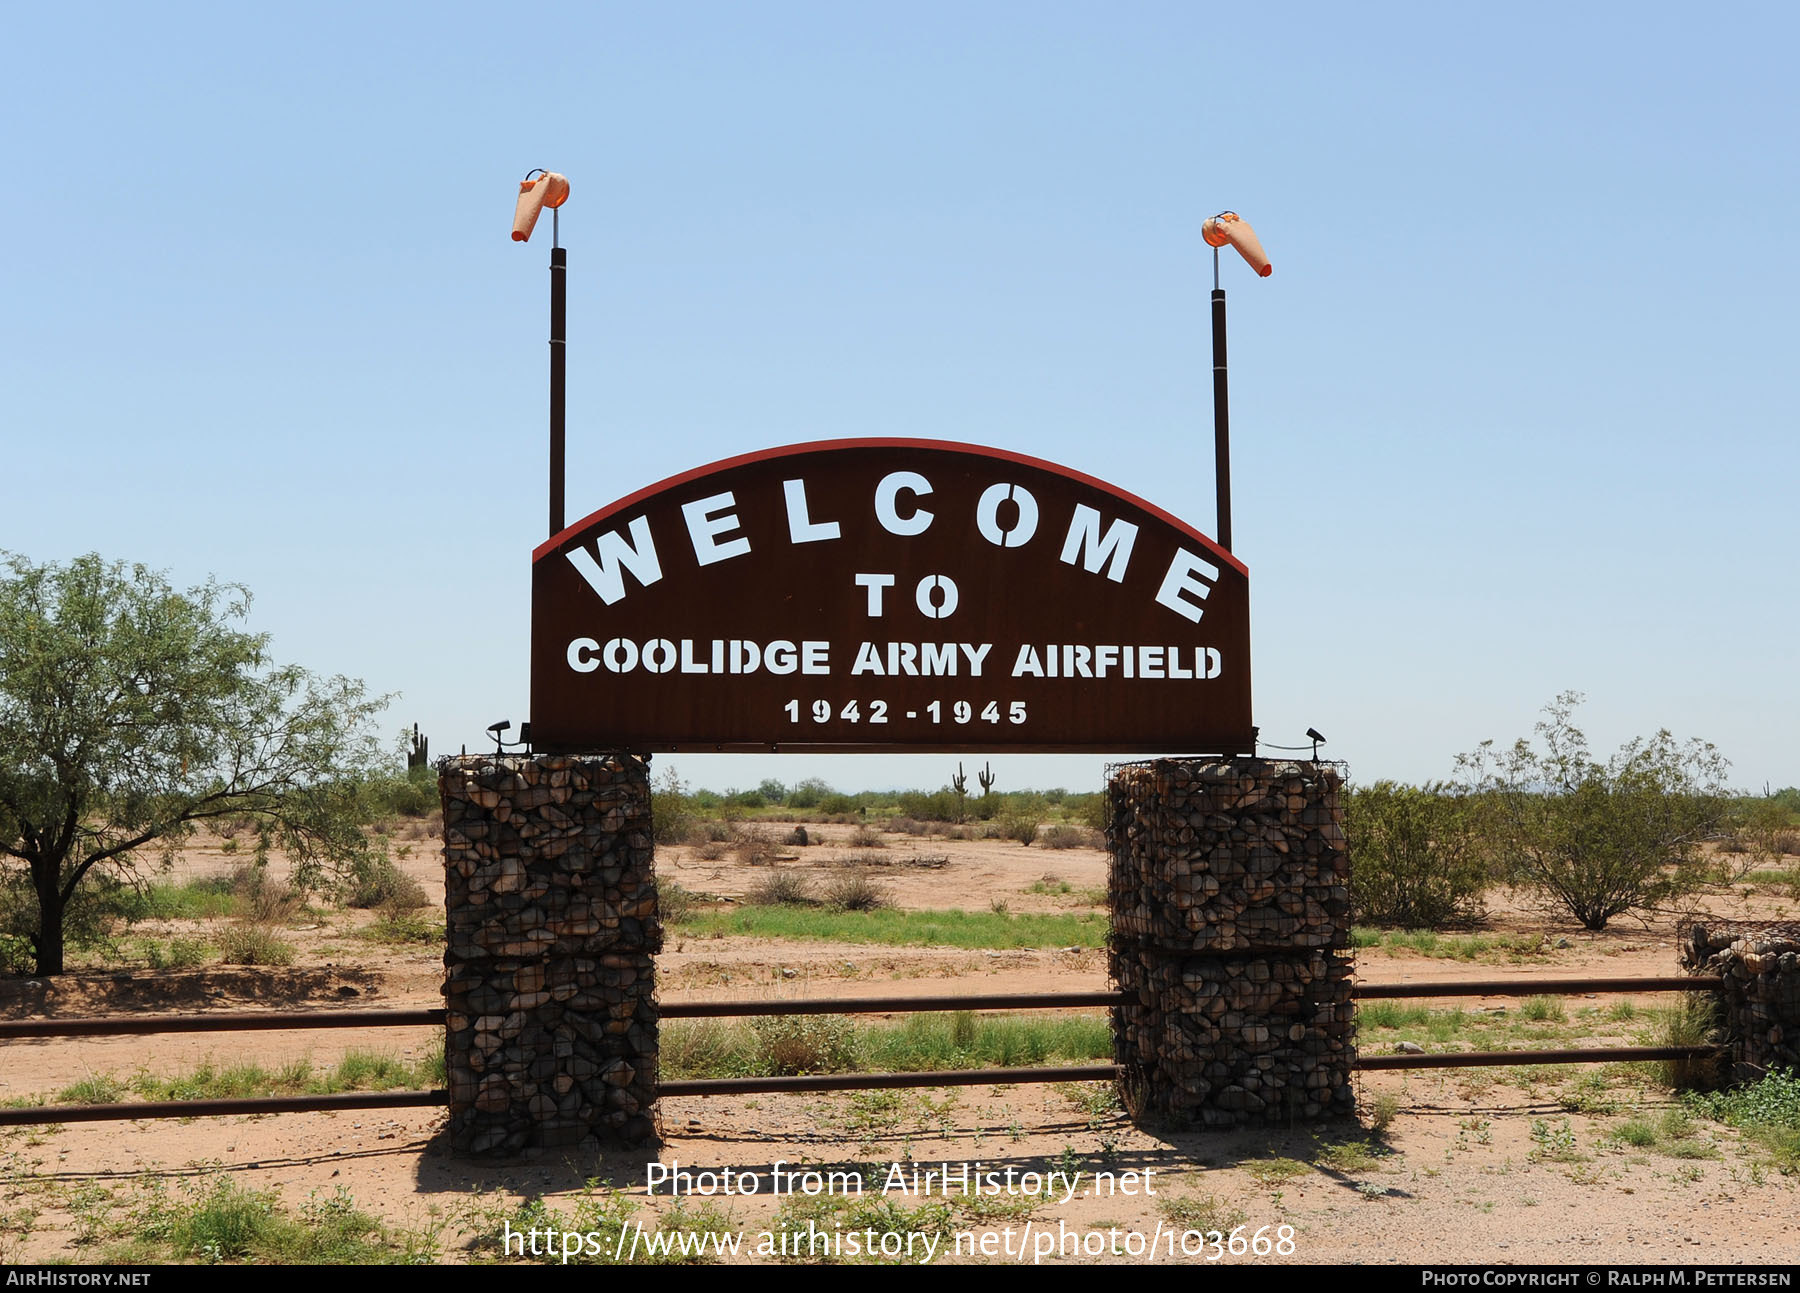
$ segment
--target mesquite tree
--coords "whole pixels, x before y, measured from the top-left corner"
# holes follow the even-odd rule
[[[1573,712],[1582,697],[1570,691],[1545,708],[1546,718],[1536,725],[1536,743],[1522,739],[1503,751],[1489,741],[1459,761],[1505,871],[1593,930],[1602,929],[1613,916],[1650,909],[1702,888],[1716,870],[1702,845],[1726,820],[1732,803],[1725,779],[1728,763],[1712,745],[1696,740],[1680,743],[1667,731],[1627,743],[1604,764],[1592,759],[1585,736],[1573,723]]]
[[[89,555],[63,565],[36,565],[17,555],[0,558],[0,884],[29,891],[36,904],[11,904],[25,928],[0,932],[28,938],[38,974],[63,972],[66,920],[99,878],[135,875],[141,857],[158,850],[166,863],[199,823],[230,817],[254,826],[259,864],[278,846],[291,857],[299,884],[316,883],[326,868],[368,861],[366,798],[358,788],[382,758],[371,721],[387,701],[367,696],[362,683],[340,677],[325,679],[269,660],[266,637],[233,627],[248,613],[249,594],[241,586],[211,582],[182,594],[158,572]]]

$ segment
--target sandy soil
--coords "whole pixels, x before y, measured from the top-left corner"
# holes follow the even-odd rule
[[[935,1166],[979,1161],[990,1172],[1079,1169],[1076,1196],[982,1223],[960,1210],[952,1227],[1038,1248],[1048,1233],[1062,1246],[1045,1261],[1204,1263],[1212,1250],[1135,1255],[1207,1199],[1248,1226],[1292,1227],[1293,1253],[1223,1261],[1563,1263],[1793,1262],[1800,1257],[1796,1180],[1765,1169],[1728,1128],[1699,1124],[1708,1157],[1685,1159],[1615,1145],[1607,1137],[1625,1116],[1656,1116],[1671,1102],[1653,1092],[1619,1088],[1620,1109],[1607,1115],[1567,1109],[1569,1078],[1511,1070],[1368,1074],[1357,1082],[1363,1121],[1286,1132],[1162,1134],[1140,1130],[1074,1088],[1026,1085],[946,1091],[664,1100],[661,1164],[760,1171],[758,1195],[714,1198],[752,1247],[780,1201],[769,1194],[776,1164]],[[539,1151],[502,1163],[467,1163],[446,1155],[439,1111],[406,1111],[68,1125],[0,1131],[0,1214],[40,1208],[33,1230],[0,1234],[0,1259],[89,1259],[69,1199],[104,1189],[122,1210],[145,1181],[194,1182],[219,1171],[297,1204],[314,1191],[346,1187],[364,1208],[411,1229],[440,1225],[444,1260],[462,1260],[487,1225],[470,1204],[479,1190],[564,1203],[590,1180],[609,1181],[642,1202],[644,1219],[670,1208],[668,1194],[646,1195],[648,1152]],[[301,951],[295,968],[75,973],[53,982],[0,979],[0,1016],[440,1005],[437,947],[386,948],[354,938],[347,927],[373,918],[356,912],[292,934]],[[658,967],[665,1000],[748,995],[791,996],[1104,989],[1104,954],[1094,948],[994,953],[672,936]],[[1103,853],[889,836],[886,850],[854,850],[829,826],[824,843],[781,851],[822,874],[852,853],[907,907],[1076,911],[1105,880]],[[179,1073],[204,1061],[277,1063],[306,1055],[322,1066],[350,1048],[419,1057],[436,1043],[430,1029],[188,1035],[9,1042],[0,1051],[0,1101],[55,1091],[92,1074]],[[1674,973],[1674,915],[1589,934],[1511,903],[1500,905],[1489,930],[1541,936],[1541,950],[1510,961],[1460,961],[1373,949],[1358,958],[1365,982]],[[765,870],[680,849],[659,857],[661,875],[699,893],[740,896]],[[1793,904],[1741,890],[1710,903],[1721,914],[1759,919],[1791,915]],[[442,903],[436,841],[417,838],[401,864]],[[190,875],[227,870],[236,862],[215,846],[192,849],[178,865]],[[1094,1171],[1137,1172],[1137,1193],[1091,1191]],[[1517,1009],[1517,1000],[1462,999],[1468,1011]],[[1367,1121],[1392,1096],[1393,1121],[1376,1137]],[[1068,894],[1027,892],[1048,875],[1071,886]],[[1069,1234],[1100,1248],[1071,1252]]]

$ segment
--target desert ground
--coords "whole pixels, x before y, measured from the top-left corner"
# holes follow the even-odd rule
[[[863,1222],[877,1205],[902,1210],[901,1230],[939,1241],[933,1261],[1021,1261],[1006,1246],[1022,1245],[1033,1262],[1772,1263],[1800,1261],[1800,1181],[1727,1124],[1688,1115],[1678,1098],[1640,1067],[1613,1065],[1375,1073],[1357,1078],[1358,1120],[1276,1131],[1172,1133],[1134,1127],[1103,1084],[662,1100],[659,1150],[536,1150],[505,1161],[462,1161],[447,1154],[441,1109],[75,1124],[0,1129],[0,1260],[98,1262],[114,1255],[172,1200],[198,1199],[224,1181],[275,1196],[297,1216],[334,1199],[390,1227],[394,1258],[452,1262],[499,1260],[504,1229],[534,1217],[630,1219],[618,1235],[664,1227],[739,1232],[746,1247],[725,1262],[757,1262],[756,1237],[781,1221]],[[441,941],[370,939],[376,912],[308,907],[279,931],[296,951],[291,967],[94,965],[53,980],[0,979],[0,1017],[440,1006]],[[727,910],[779,865],[825,879],[851,868],[869,875],[901,909],[1030,912],[1104,912],[1105,852],[883,833],[880,848],[852,847],[849,825],[824,824],[775,861],[690,846],[658,849],[659,877]],[[662,999],[1105,989],[1105,953],[1096,945],[990,951],[715,935],[677,924],[657,967]],[[432,1028],[0,1041],[0,1104],[52,1100],[80,1084],[304,1061],[325,1070],[351,1050],[422,1062],[442,1043]],[[1617,921],[1599,934],[1496,893],[1485,925],[1469,933],[1360,948],[1359,982],[1674,974],[1676,911]],[[1509,997],[1394,1003],[1431,1008],[1362,1028],[1362,1051],[1647,1042],[1669,997],[1566,997],[1540,1004]],[[1049,1192],[979,1196],[880,1192],[893,1176],[968,1162],[992,1172],[1064,1173]],[[678,1199],[647,1189],[651,1161],[696,1171],[755,1170],[759,1192]],[[423,919],[442,921],[441,840],[420,824],[396,838],[398,865],[427,891]],[[861,1203],[771,1195],[777,1172],[806,1167],[858,1173],[869,1191]],[[1702,908],[1732,918],[1793,918],[1798,903],[1752,878],[1704,898]],[[1235,1229],[1287,1242],[1266,1254],[1167,1249],[1167,1233]],[[174,878],[229,874],[242,860],[206,836],[178,858]],[[986,1257],[951,1250],[956,1233],[1007,1235]],[[167,938],[204,933],[205,921],[142,924],[132,934]]]

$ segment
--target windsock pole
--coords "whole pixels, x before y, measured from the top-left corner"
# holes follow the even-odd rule
[[[1253,230],[1235,212],[1224,211],[1202,223],[1204,241],[1213,248],[1214,284],[1211,297],[1214,391],[1214,417],[1217,542],[1228,553],[1232,548],[1226,319],[1225,294],[1220,285],[1219,249],[1227,243],[1233,245],[1259,277],[1269,277],[1273,268]]]
[[[549,406],[550,436],[549,463],[549,532],[552,537],[561,532],[565,524],[565,394],[566,372],[566,251],[559,243],[559,209],[553,209],[553,242],[550,264],[551,293],[550,300],[550,383]]]
[[[1226,294],[1219,285],[1219,248],[1213,247],[1215,282],[1211,297],[1214,404],[1214,421],[1217,541],[1229,553],[1232,549],[1226,309]]]

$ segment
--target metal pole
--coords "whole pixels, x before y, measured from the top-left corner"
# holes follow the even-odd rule
[[[551,284],[550,355],[550,447],[549,463],[550,483],[549,528],[552,537],[561,532],[565,525],[564,485],[565,469],[566,286],[567,249],[553,244],[550,267]]]
[[[1215,248],[1215,287],[1211,293],[1214,395],[1214,419],[1217,538],[1220,546],[1228,552],[1232,550],[1226,319],[1226,293],[1217,286],[1217,252]]]

